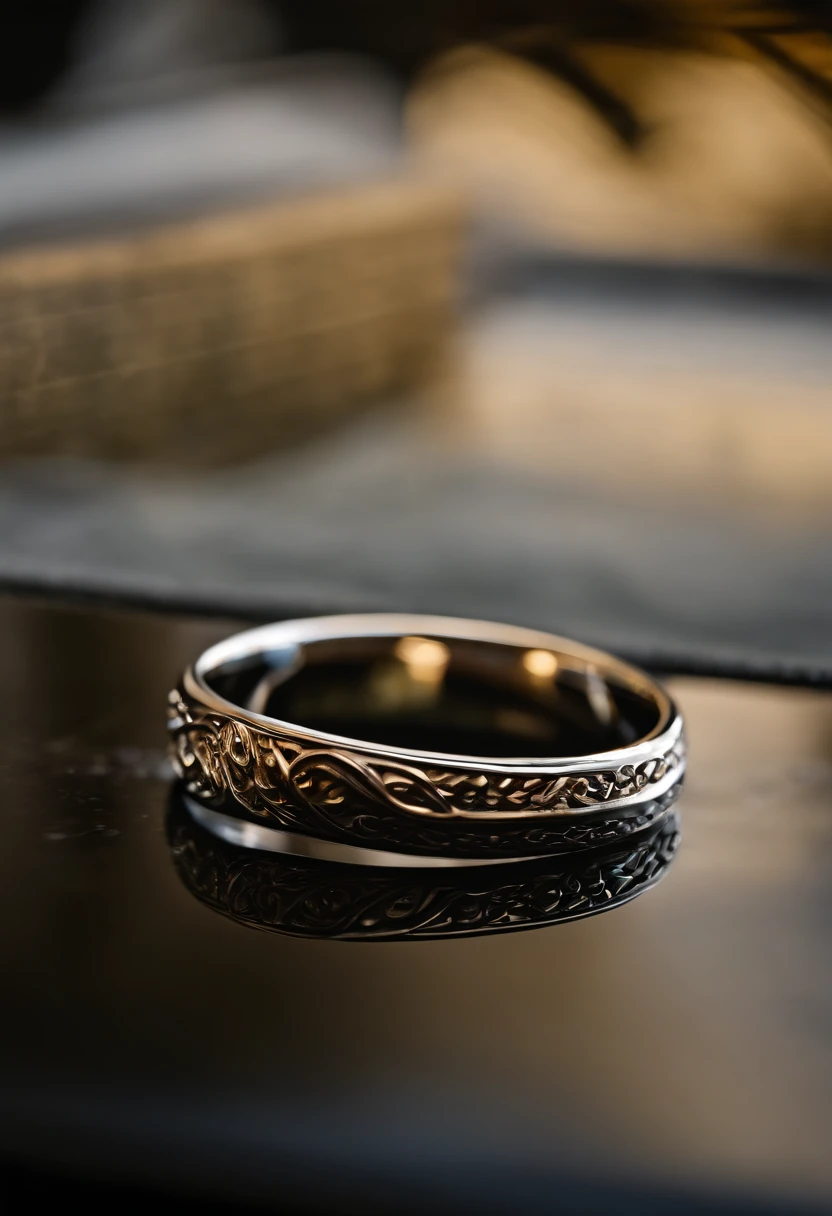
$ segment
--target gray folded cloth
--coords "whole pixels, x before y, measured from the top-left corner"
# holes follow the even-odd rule
[[[384,75],[346,57],[309,57],[236,76],[199,81],[190,89],[136,98],[133,104],[53,108],[36,120],[0,123],[0,249],[140,229],[164,221],[181,220],[234,207],[362,181],[394,171],[402,161],[397,94]]]
[[[101,595],[126,601],[251,617],[357,610],[412,610],[497,619],[560,631],[663,667],[819,682],[832,681],[832,538],[824,531],[772,535],[748,517],[612,502],[454,453],[442,454],[406,411],[357,424],[322,443],[230,471],[193,475],[149,473],[84,462],[33,462],[0,469],[0,580],[4,585]]]

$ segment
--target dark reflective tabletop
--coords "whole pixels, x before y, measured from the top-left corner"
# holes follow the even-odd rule
[[[0,600],[0,749],[2,1012],[3,1156],[27,1168],[214,1199],[257,1200],[336,1211],[525,1211],[562,1210],[784,1210],[832,1206],[832,985],[829,962],[832,884],[832,694],[683,678],[670,681],[690,727],[691,751],[679,850],[657,841],[643,895],[596,915],[516,932],[464,936],[334,932],[358,890],[357,926],[378,915],[379,876],[339,875],[273,857],[236,857],[193,827],[172,799],[164,726],[166,693],[182,666],[236,623],[52,607]],[[385,911],[408,917],[440,888],[447,907],[489,897],[482,876],[435,880],[428,891],[411,874]],[[313,888],[324,914],[314,928],[282,923],[274,892],[287,882]],[[542,864],[545,910],[555,872],[568,901],[570,875]],[[524,905],[516,890],[502,895],[498,916]],[[617,883],[630,861],[607,859]]]

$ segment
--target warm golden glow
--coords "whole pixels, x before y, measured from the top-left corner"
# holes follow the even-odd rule
[[[396,657],[405,664],[412,679],[422,683],[437,684],[443,679],[450,657],[450,650],[446,645],[438,640],[415,636],[407,636],[399,639],[394,651]]]
[[[556,656],[550,651],[539,649],[533,649],[526,652],[523,656],[522,662],[525,669],[532,676],[542,679],[553,678],[557,671],[558,663]]]

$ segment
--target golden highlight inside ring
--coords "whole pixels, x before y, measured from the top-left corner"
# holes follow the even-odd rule
[[[522,658],[522,665],[529,674],[538,679],[553,679],[557,673],[558,663],[556,655],[551,651],[540,649],[532,649],[525,652]]]
[[[443,679],[451,657],[449,647],[436,639],[414,636],[405,636],[400,639],[394,649],[394,656],[407,666],[409,677],[420,684],[438,685]]]

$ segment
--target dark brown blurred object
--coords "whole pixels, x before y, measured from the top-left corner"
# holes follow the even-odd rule
[[[645,0],[521,0],[433,0],[403,14],[375,0],[284,2],[273,5],[280,13],[291,49],[339,48],[375,56],[409,80],[436,56],[473,43],[512,53],[552,74],[578,93],[599,114],[627,147],[636,148],[651,129],[631,103],[592,61],[592,47],[616,44],[653,50],[701,50],[720,56],[758,59],[787,77],[788,81],[821,105],[832,122],[832,3],[828,0],[794,0],[780,4],[773,0]]]
[[[454,197],[445,190],[407,179],[393,179],[250,209],[240,209],[188,224],[170,225],[112,240],[8,254],[0,260],[0,400],[4,402],[0,455],[49,452],[206,462],[249,456],[302,435],[363,402],[410,387],[429,374],[449,335],[460,210]]]
[[[243,25],[254,9],[262,15],[259,47],[249,47],[249,55],[273,55],[278,40],[289,53],[321,49],[353,52],[382,62],[408,81],[436,56],[472,42],[507,50],[559,77],[593,106],[627,145],[636,146],[648,129],[636,111],[585,57],[588,47],[613,43],[657,49],[686,48],[760,58],[821,104],[832,122],[832,2],[828,0],[749,0],[592,0],[579,4],[564,0],[432,0],[410,10],[393,9],[378,0],[253,0],[226,8],[225,19]],[[6,18],[0,41],[0,110],[24,108],[42,100],[71,67],[86,28],[115,5],[104,0],[35,0]],[[217,8],[206,3],[203,24],[217,24]],[[199,4],[183,10],[187,23],[199,15]]]

